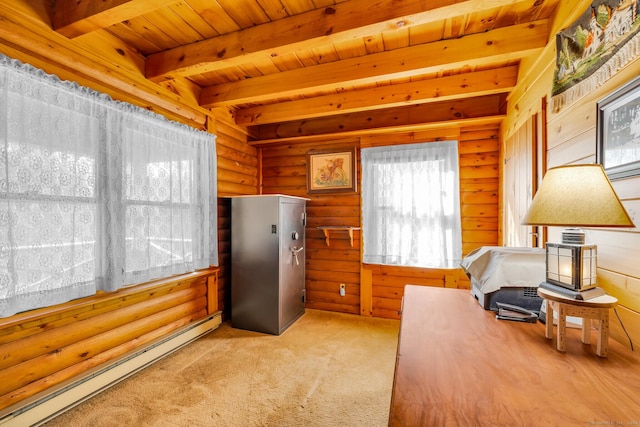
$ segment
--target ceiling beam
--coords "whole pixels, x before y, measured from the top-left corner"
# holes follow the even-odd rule
[[[500,124],[504,119],[507,114],[502,114],[497,116],[490,116],[475,118],[467,118],[435,122],[392,126],[380,128],[344,131],[314,135],[290,136],[272,139],[264,139],[248,141],[249,145],[258,147],[271,144],[296,143],[333,140],[337,140],[341,138],[356,137],[360,138],[373,135],[384,135],[393,134],[396,139],[398,134],[407,133],[416,134],[421,141],[419,133],[427,131],[444,130],[444,132],[451,128],[459,130],[460,127],[468,127]]]
[[[146,76],[151,80],[156,81],[205,73],[253,62],[257,62],[297,50],[310,50],[331,44],[358,39],[380,33],[402,29],[476,12],[522,2],[523,0],[416,0],[393,1],[383,0],[350,0],[326,8],[318,9],[213,38],[157,53],[148,57]]]
[[[234,105],[248,103],[259,103],[270,99],[337,90],[351,85],[374,83],[378,80],[411,77],[417,73],[440,72],[444,69],[460,68],[470,66],[486,65],[500,61],[519,59],[537,52],[544,48],[548,39],[548,20],[542,20],[529,23],[500,28],[492,31],[419,45],[298,69],[203,88],[200,97],[200,104],[206,107]]]
[[[69,38],[73,38],[97,30],[137,17],[168,5],[173,1],[163,0],[102,0],[98,1],[92,0],[56,0],[52,8],[52,24],[55,31]]]
[[[460,74],[438,78],[348,92],[293,101],[246,108],[238,110],[235,115],[237,124],[251,126],[286,121],[357,112],[361,111],[420,104],[507,92],[514,88],[517,82],[518,66],[509,66],[501,68]]]
[[[420,126],[436,123],[440,126],[444,123],[458,122],[471,119],[479,119],[487,117],[504,117],[506,110],[506,93],[444,102],[398,108],[393,108],[369,112],[362,112],[312,120],[300,120],[283,123],[258,126],[251,133],[256,136],[258,140],[275,140],[354,132],[372,131],[378,129],[402,128]]]

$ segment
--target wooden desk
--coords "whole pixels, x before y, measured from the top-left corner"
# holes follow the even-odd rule
[[[585,301],[572,299],[547,289],[542,288],[538,288],[537,292],[539,296],[545,299],[546,309],[546,327],[545,336],[551,340],[553,336],[553,327],[554,311],[558,313],[557,330],[557,351],[565,351],[566,345],[566,316],[574,316],[583,318],[582,325],[582,342],[586,344],[590,344],[591,330],[591,319],[597,321],[598,336],[596,354],[601,357],[606,357],[608,350],[609,310],[617,304],[617,299],[609,295],[604,295]]]
[[[425,287],[406,285],[405,290],[389,421],[389,426],[541,426],[640,425],[640,356],[615,341],[610,342],[608,359],[594,357],[592,345],[585,345],[578,339],[567,340],[565,353],[557,352],[551,341],[546,339],[544,325],[497,320],[494,312],[484,311],[467,290]],[[569,329],[567,335],[579,337],[579,330]]]

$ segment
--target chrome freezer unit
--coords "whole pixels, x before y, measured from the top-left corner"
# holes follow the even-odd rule
[[[305,247],[306,199],[283,195],[233,196],[231,202],[231,327],[279,335],[305,312]]]

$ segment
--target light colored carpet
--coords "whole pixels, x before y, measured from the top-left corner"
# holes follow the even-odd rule
[[[253,426],[363,426],[370,427],[387,425],[400,321],[365,317],[307,309],[305,314],[279,337],[231,328],[230,323],[224,323],[215,331],[47,423],[46,427],[137,426],[232,426],[236,427]]]

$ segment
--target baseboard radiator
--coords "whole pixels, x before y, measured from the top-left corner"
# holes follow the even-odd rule
[[[67,410],[90,398],[190,343],[217,328],[221,322],[221,312],[216,312],[201,320],[182,327],[166,337],[161,338],[109,362],[104,366],[99,366],[79,376],[19,403],[13,407],[7,409],[0,420],[0,427],[19,427],[40,425]]]

